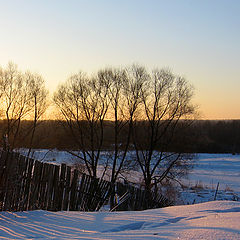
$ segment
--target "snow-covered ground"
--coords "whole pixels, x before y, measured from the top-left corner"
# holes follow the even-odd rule
[[[181,197],[184,203],[197,203],[209,201],[214,199],[218,183],[219,183],[218,191],[216,197],[217,200],[231,200],[240,201],[240,155],[224,154],[198,154],[197,157],[196,163],[193,170],[189,175],[188,178],[183,181],[186,186],[186,188],[181,191]]]
[[[137,240],[142,239],[182,239],[186,240],[213,239],[223,240],[240,239],[240,202],[226,201],[216,201],[192,205],[177,206],[160,209],[132,212],[50,212],[41,210],[25,212],[0,212],[0,239],[81,239],[122,239],[133,239]]]
[[[192,185],[197,183],[201,183],[206,186],[210,188],[216,188],[218,181],[220,189],[225,190],[231,190],[231,189],[235,191],[240,192],[240,155],[224,154],[198,154],[197,157],[196,163],[192,172],[189,176],[189,180]]]

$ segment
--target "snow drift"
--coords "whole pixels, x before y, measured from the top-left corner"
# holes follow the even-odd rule
[[[216,201],[192,205],[176,206],[159,209],[134,212],[63,212],[50,212],[41,210],[21,212],[0,212],[0,238],[3,239],[64,239],[141,239],[240,239],[240,202],[228,201]]]

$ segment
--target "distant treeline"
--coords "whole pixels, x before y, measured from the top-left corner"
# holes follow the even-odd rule
[[[240,120],[197,120],[192,122],[184,121],[179,125],[170,148],[167,151],[202,153],[240,153]],[[32,146],[34,148],[38,148],[51,149],[55,148],[60,150],[67,149],[72,150],[78,148],[78,145],[74,141],[67,127],[65,121],[53,120],[46,120],[42,121],[39,121]],[[34,122],[25,120],[21,122],[21,127],[19,131],[18,137],[15,143],[15,148],[28,148],[31,141],[28,132]],[[114,142],[114,124],[110,121],[104,121],[104,132],[105,138],[103,146],[107,150],[111,150]],[[136,123],[139,139],[143,139],[146,134],[145,129],[145,125],[149,123],[142,121]],[[6,121],[0,119],[0,133],[3,139],[4,134],[4,130],[6,127]],[[87,122],[82,121],[83,128]],[[185,125],[189,125],[186,132]],[[120,146],[121,148],[121,136],[120,138]],[[9,143],[11,143],[11,139],[8,139]],[[1,142],[1,148],[3,144],[3,140]],[[124,131],[122,133],[124,136]]]

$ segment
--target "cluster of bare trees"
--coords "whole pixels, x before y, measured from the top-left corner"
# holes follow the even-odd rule
[[[67,123],[66,127],[71,132],[72,136],[77,143],[81,152],[76,154],[78,158],[82,160],[89,174],[96,177],[100,158],[105,149],[103,145],[107,120],[111,120],[114,125],[114,137],[110,157],[105,157],[105,161],[106,166],[110,166],[111,172],[110,180],[114,183],[117,179],[122,170],[129,166],[129,160],[133,163],[133,159],[129,159],[129,150],[134,154],[134,164],[137,164],[141,171],[146,189],[151,190],[153,182],[158,183],[168,180],[172,180],[185,173],[188,167],[188,162],[191,158],[180,151],[176,152],[171,151],[171,144],[174,138],[177,127],[181,125],[183,121],[191,122],[195,115],[195,108],[192,103],[193,89],[191,85],[183,78],[175,75],[168,70],[162,69],[156,69],[150,73],[142,66],[133,65],[127,68],[109,68],[98,71],[94,76],[88,76],[81,72],[73,76],[64,83],[59,86],[54,95],[54,101]],[[141,127],[145,131],[138,131]],[[186,124],[183,124],[187,131]]]
[[[2,132],[3,132],[2,141],[3,139],[3,147],[6,148],[14,149],[16,142],[20,136],[19,134],[21,123],[23,119],[32,119],[32,126],[24,131],[24,136],[20,137],[23,138],[29,136],[30,141],[29,146],[30,146],[29,150],[28,155],[30,154],[34,136],[37,125],[40,118],[43,115],[47,108],[47,101],[48,91],[46,90],[43,78],[40,75],[29,72],[22,72],[18,70],[16,65],[10,62],[6,68],[0,68],[0,101],[1,105],[0,110],[0,117],[6,121],[5,128]]]
[[[176,132],[182,124],[186,129],[181,129],[182,135],[187,129],[186,121],[190,123],[195,114],[195,108],[192,104],[193,88],[184,78],[174,75],[171,71],[159,68],[149,73],[143,66],[133,65],[126,68],[109,68],[103,69],[90,76],[82,72],[71,76],[67,81],[60,85],[54,94],[53,101],[64,119],[63,126],[70,134],[79,151],[72,152],[86,168],[88,174],[95,177],[99,175],[98,171],[100,164],[102,176],[107,173],[111,182],[115,183],[123,171],[131,168],[131,164],[138,167],[142,174],[145,188],[150,191],[153,183],[157,184],[173,180],[186,172],[189,166],[188,162],[191,158],[181,151],[173,151],[171,147],[174,139],[176,144]],[[19,139],[28,136],[29,142],[29,150],[28,155],[30,155],[36,128],[48,105],[48,92],[45,87],[44,81],[40,75],[27,72],[20,72],[15,65],[11,63],[5,69],[0,67],[0,86],[1,118],[5,121],[2,139],[4,139],[3,147],[13,149]],[[105,144],[107,140],[106,134],[110,122],[113,139],[111,139],[111,149],[106,149]],[[26,129],[20,134],[20,127],[23,119],[31,119],[31,128]],[[10,143],[8,146],[7,139]]]

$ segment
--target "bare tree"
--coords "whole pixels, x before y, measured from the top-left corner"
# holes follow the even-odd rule
[[[48,100],[48,92],[45,86],[45,83],[43,79],[40,75],[28,72],[25,74],[25,78],[26,78],[29,85],[30,91],[29,90],[30,98],[30,102],[31,108],[30,117],[33,122],[32,127],[30,130],[30,139],[28,152],[27,156],[29,157],[31,153],[35,132],[40,119],[46,111],[49,105]]]
[[[177,126],[185,119],[190,119],[194,116],[195,108],[192,104],[193,89],[189,83],[184,78],[176,76],[167,70],[155,70],[151,75],[149,74],[145,83],[145,87],[141,89],[141,108],[144,114],[142,117],[143,121],[136,124],[135,123],[133,136],[136,153],[136,157],[142,173],[146,190],[150,193],[153,185],[153,180],[157,183],[161,183],[167,179],[175,179],[181,174],[185,173],[189,165],[188,161],[190,158],[181,152],[172,152],[171,145],[176,134]]]
[[[97,76],[89,78],[84,73],[80,73],[72,76],[70,79],[60,86],[54,95],[54,102],[58,107],[66,121],[68,127],[75,142],[78,144],[81,154],[76,156],[80,159],[83,160],[89,174],[95,177],[97,176],[97,169],[101,152],[103,147],[104,135],[104,121],[109,106],[108,93],[110,83],[104,79],[100,78]]]
[[[97,176],[97,169],[103,148],[104,138],[104,121],[107,116],[112,120],[114,137],[112,146],[110,159],[106,166],[111,169],[110,181],[114,184],[127,164],[129,148],[133,142],[135,149],[135,157],[142,173],[146,189],[151,192],[153,180],[157,183],[161,183],[167,179],[175,179],[182,174],[187,173],[189,156],[180,151],[173,151],[172,144],[174,139],[177,137],[176,132],[180,125],[188,126],[183,123],[183,119],[191,119],[195,113],[195,108],[192,104],[193,88],[184,78],[176,76],[167,70],[156,70],[149,74],[144,67],[134,65],[124,69],[113,69],[111,68],[100,70],[95,77],[88,77],[82,73],[74,75],[67,81],[59,87],[54,96],[54,100],[66,121],[67,127],[79,149],[81,150],[81,154],[72,153],[82,160],[88,172],[92,176]]]
[[[1,68],[0,73],[0,89],[2,117],[6,122],[6,127],[3,134],[5,141],[9,141],[9,146],[8,146],[11,150],[15,148],[16,142],[19,137],[20,133],[21,122],[23,119],[27,119],[31,120],[33,117],[33,126],[29,129],[25,129],[24,136],[21,136],[25,138],[31,133],[30,142],[29,155],[31,150],[31,149],[37,122],[42,114],[44,113],[47,107],[46,101],[47,97],[47,92],[44,85],[44,82],[40,75],[30,73],[30,72],[23,73],[18,70],[16,65],[10,62],[6,68],[6,69]]]
[[[134,162],[127,161],[127,155],[129,148],[131,139],[133,122],[134,120],[134,115],[140,102],[140,96],[141,88],[143,84],[144,80],[144,70],[136,66],[126,69],[106,69],[98,71],[98,77],[106,82],[109,82],[110,84],[108,95],[110,103],[109,111],[109,115],[113,122],[113,132],[114,138],[112,142],[113,149],[109,150],[109,161],[105,168],[111,169],[110,180],[113,185],[118,179],[120,173],[127,169],[129,170],[130,164]],[[112,197],[110,203],[111,207],[113,207],[114,203],[113,199],[114,195],[114,188],[112,192]]]
[[[25,78],[24,75],[17,70],[17,66],[11,63],[10,62],[8,66],[5,70],[1,71],[1,75],[0,77],[2,86],[2,103],[1,103],[4,114],[3,118],[5,118],[7,122],[7,126],[4,135],[9,137],[11,142],[11,146],[12,150],[15,146],[15,143],[19,133],[20,125],[22,118],[26,117],[31,110],[31,99],[29,91],[30,91],[28,79]]]
[[[118,165],[118,161],[120,157],[121,152],[120,147],[120,133],[124,126],[126,121],[124,121],[124,102],[122,94],[122,90],[124,81],[125,80],[124,75],[124,71],[123,71],[116,69],[112,69],[108,69],[100,70],[98,73],[98,77],[104,81],[106,81],[110,83],[109,87],[108,96],[110,104],[109,111],[110,109],[110,115],[114,120],[114,140],[113,145],[114,147],[113,154],[109,154],[110,161],[109,165],[105,165],[105,169],[109,167],[111,168],[111,183],[115,183],[117,177],[121,167],[120,167],[123,163],[124,161],[124,157],[119,161],[121,161]],[[117,171],[117,167],[119,167],[119,168]]]

